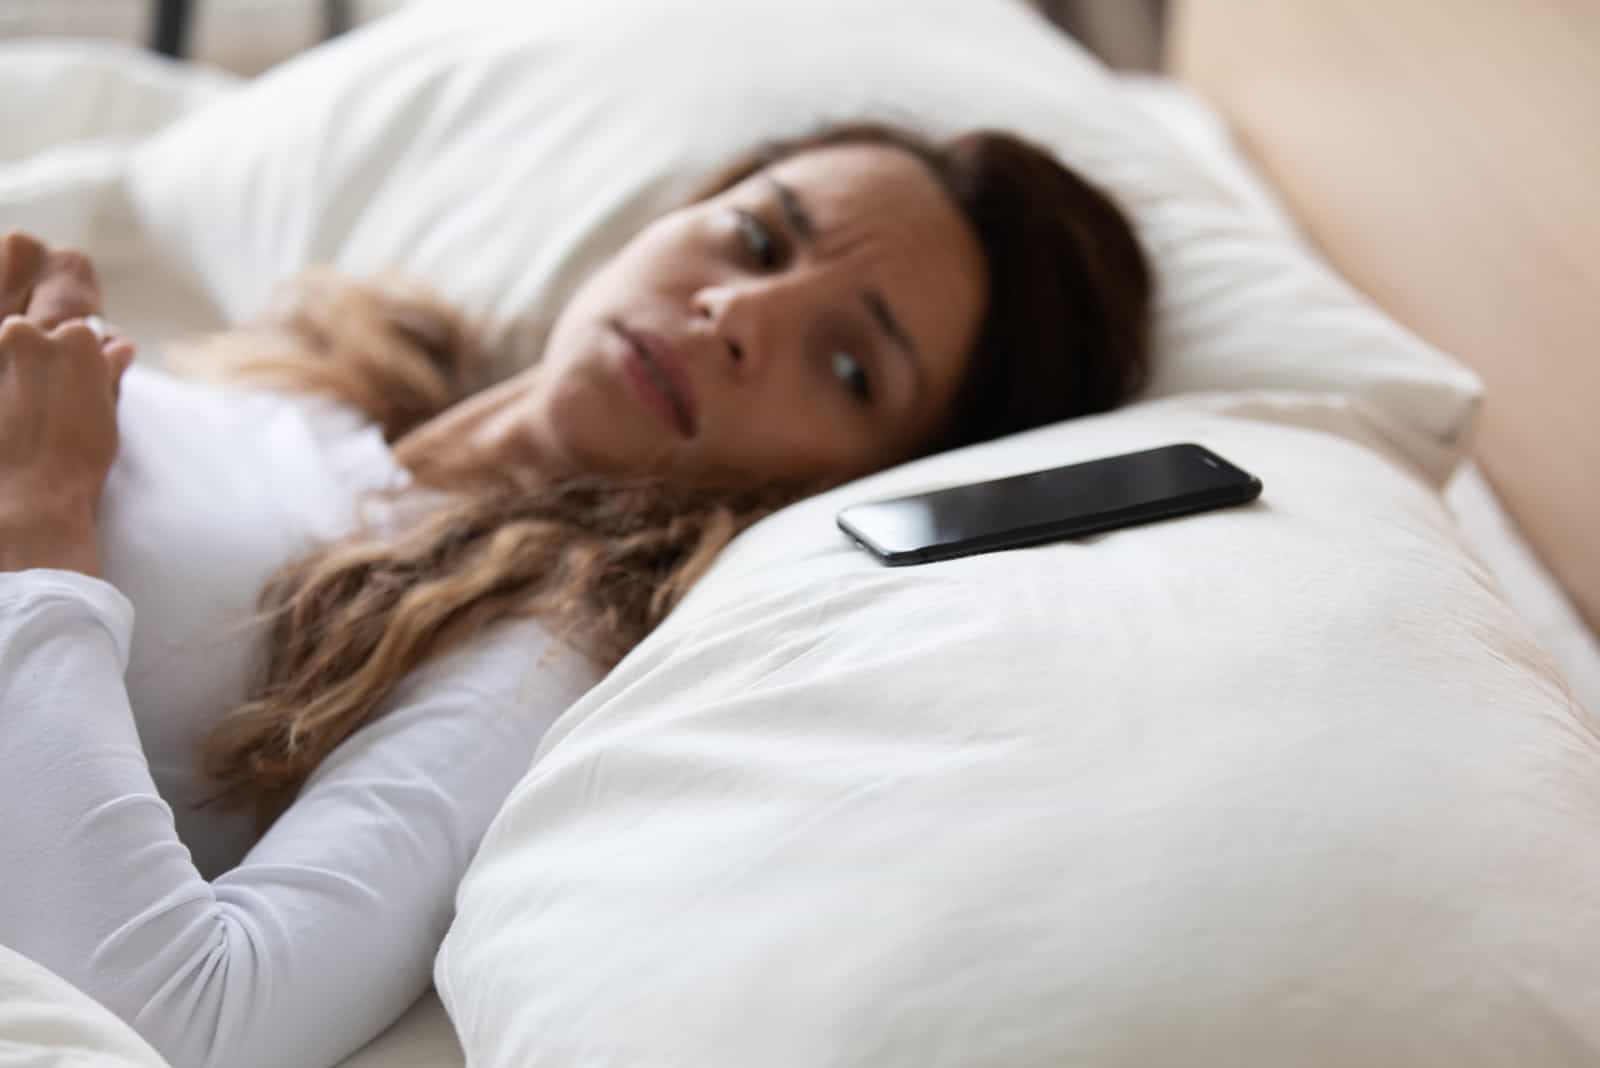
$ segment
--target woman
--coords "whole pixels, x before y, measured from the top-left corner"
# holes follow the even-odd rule
[[[235,383],[220,388],[133,369],[125,340],[100,341],[79,318],[99,310],[88,265],[14,236],[7,240],[0,345],[0,780],[7,820],[0,834],[0,937],[118,1010],[176,1065],[330,1065],[379,1032],[425,988],[457,882],[488,823],[555,717],[659,622],[736,531],[798,495],[930,452],[1114,406],[1139,385],[1145,366],[1148,276],[1136,239],[1113,203],[1034,148],[1009,136],[980,132],[937,145],[898,129],[855,124],[775,146],[732,167],[701,197],[644,229],[565,306],[534,367],[478,392],[475,333],[448,309],[420,297],[313,279],[277,322],[222,338],[203,362],[226,366]]]

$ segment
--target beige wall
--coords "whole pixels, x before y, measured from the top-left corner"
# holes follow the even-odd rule
[[[1600,4],[1593,0],[1180,0],[1170,29],[1175,71],[1199,87],[1229,119],[1241,141],[1306,229],[1341,272],[1416,332],[1475,368],[1488,388],[1473,454],[1526,537],[1596,632],[1600,631],[1600,259]]]

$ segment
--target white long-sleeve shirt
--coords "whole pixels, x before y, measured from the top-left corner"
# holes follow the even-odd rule
[[[318,768],[288,811],[257,842],[252,812],[197,806],[209,789],[197,773],[197,745],[215,722],[244,698],[263,647],[256,599],[267,575],[303,550],[354,526],[364,491],[405,479],[376,429],[331,403],[196,384],[134,367],[122,383],[120,451],[102,498],[100,533],[104,580],[46,569],[0,574],[0,941],[46,966],[117,1011],[178,1068],[203,1065],[314,1068],[333,1064],[381,1031],[426,988],[435,952],[451,917],[455,886],[500,803],[529,765],[547,726],[599,678],[591,663],[554,642],[536,621],[512,621],[406,678],[375,721],[357,731]]]

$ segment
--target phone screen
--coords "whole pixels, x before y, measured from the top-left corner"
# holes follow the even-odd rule
[[[909,563],[1032,544],[1250,500],[1260,494],[1260,481],[1201,445],[1178,444],[844,509],[838,517],[840,528],[889,563]]]

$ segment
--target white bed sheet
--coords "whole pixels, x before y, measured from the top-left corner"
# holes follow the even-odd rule
[[[430,988],[399,1020],[369,1044],[339,1064],[336,1068],[463,1068],[465,1061],[464,1053],[448,1016],[436,992]]]
[[[27,227],[57,241],[85,244],[101,265],[113,318],[146,344],[146,358],[155,358],[169,339],[221,324],[217,312],[185,279],[156,270],[141,258],[134,221],[107,214],[105,191],[115,182],[120,155],[133,139],[230,90],[230,83],[217,75],[162,63],[136,51],[100,45],[66,46],[56,43],[23,47],[9,42],[0,70],[0,85],[15,115],[30,114],[27,123],[0,123],[0,228]],[[1468,463],[1445,494],[1471,546],[1497,576],[1504,595],[1565,670],[1580,705],[1600,710],[1600,647],[1551,576],[1537,560],[1475,465]],[[1127,78],[1128,91],[1241,196],[1293,232],[1293,225],[1265,184],[1233,146],[1219,117],[1191,92],[1166,78]],[[386,1033],[345,1062],[345,1068],[414,1068],[461,1065],[462,1055],[442,1006],[431,991]],[[61,119],[55,126],[37,121],[41,114]],[[125,94],[129,85],[141,89],[134,97]]]
[[[1552,654],[1564,672],[1577,703],[1590,712],[1600,711],[1600,643],[1548,570],[1544,567],[1478,467],[1469,460],[1446,487],[1445,498],[1458,521],[1468,545],[1490,569],[1501,586],[1502,595],[1528,624],[1540,643]]]

